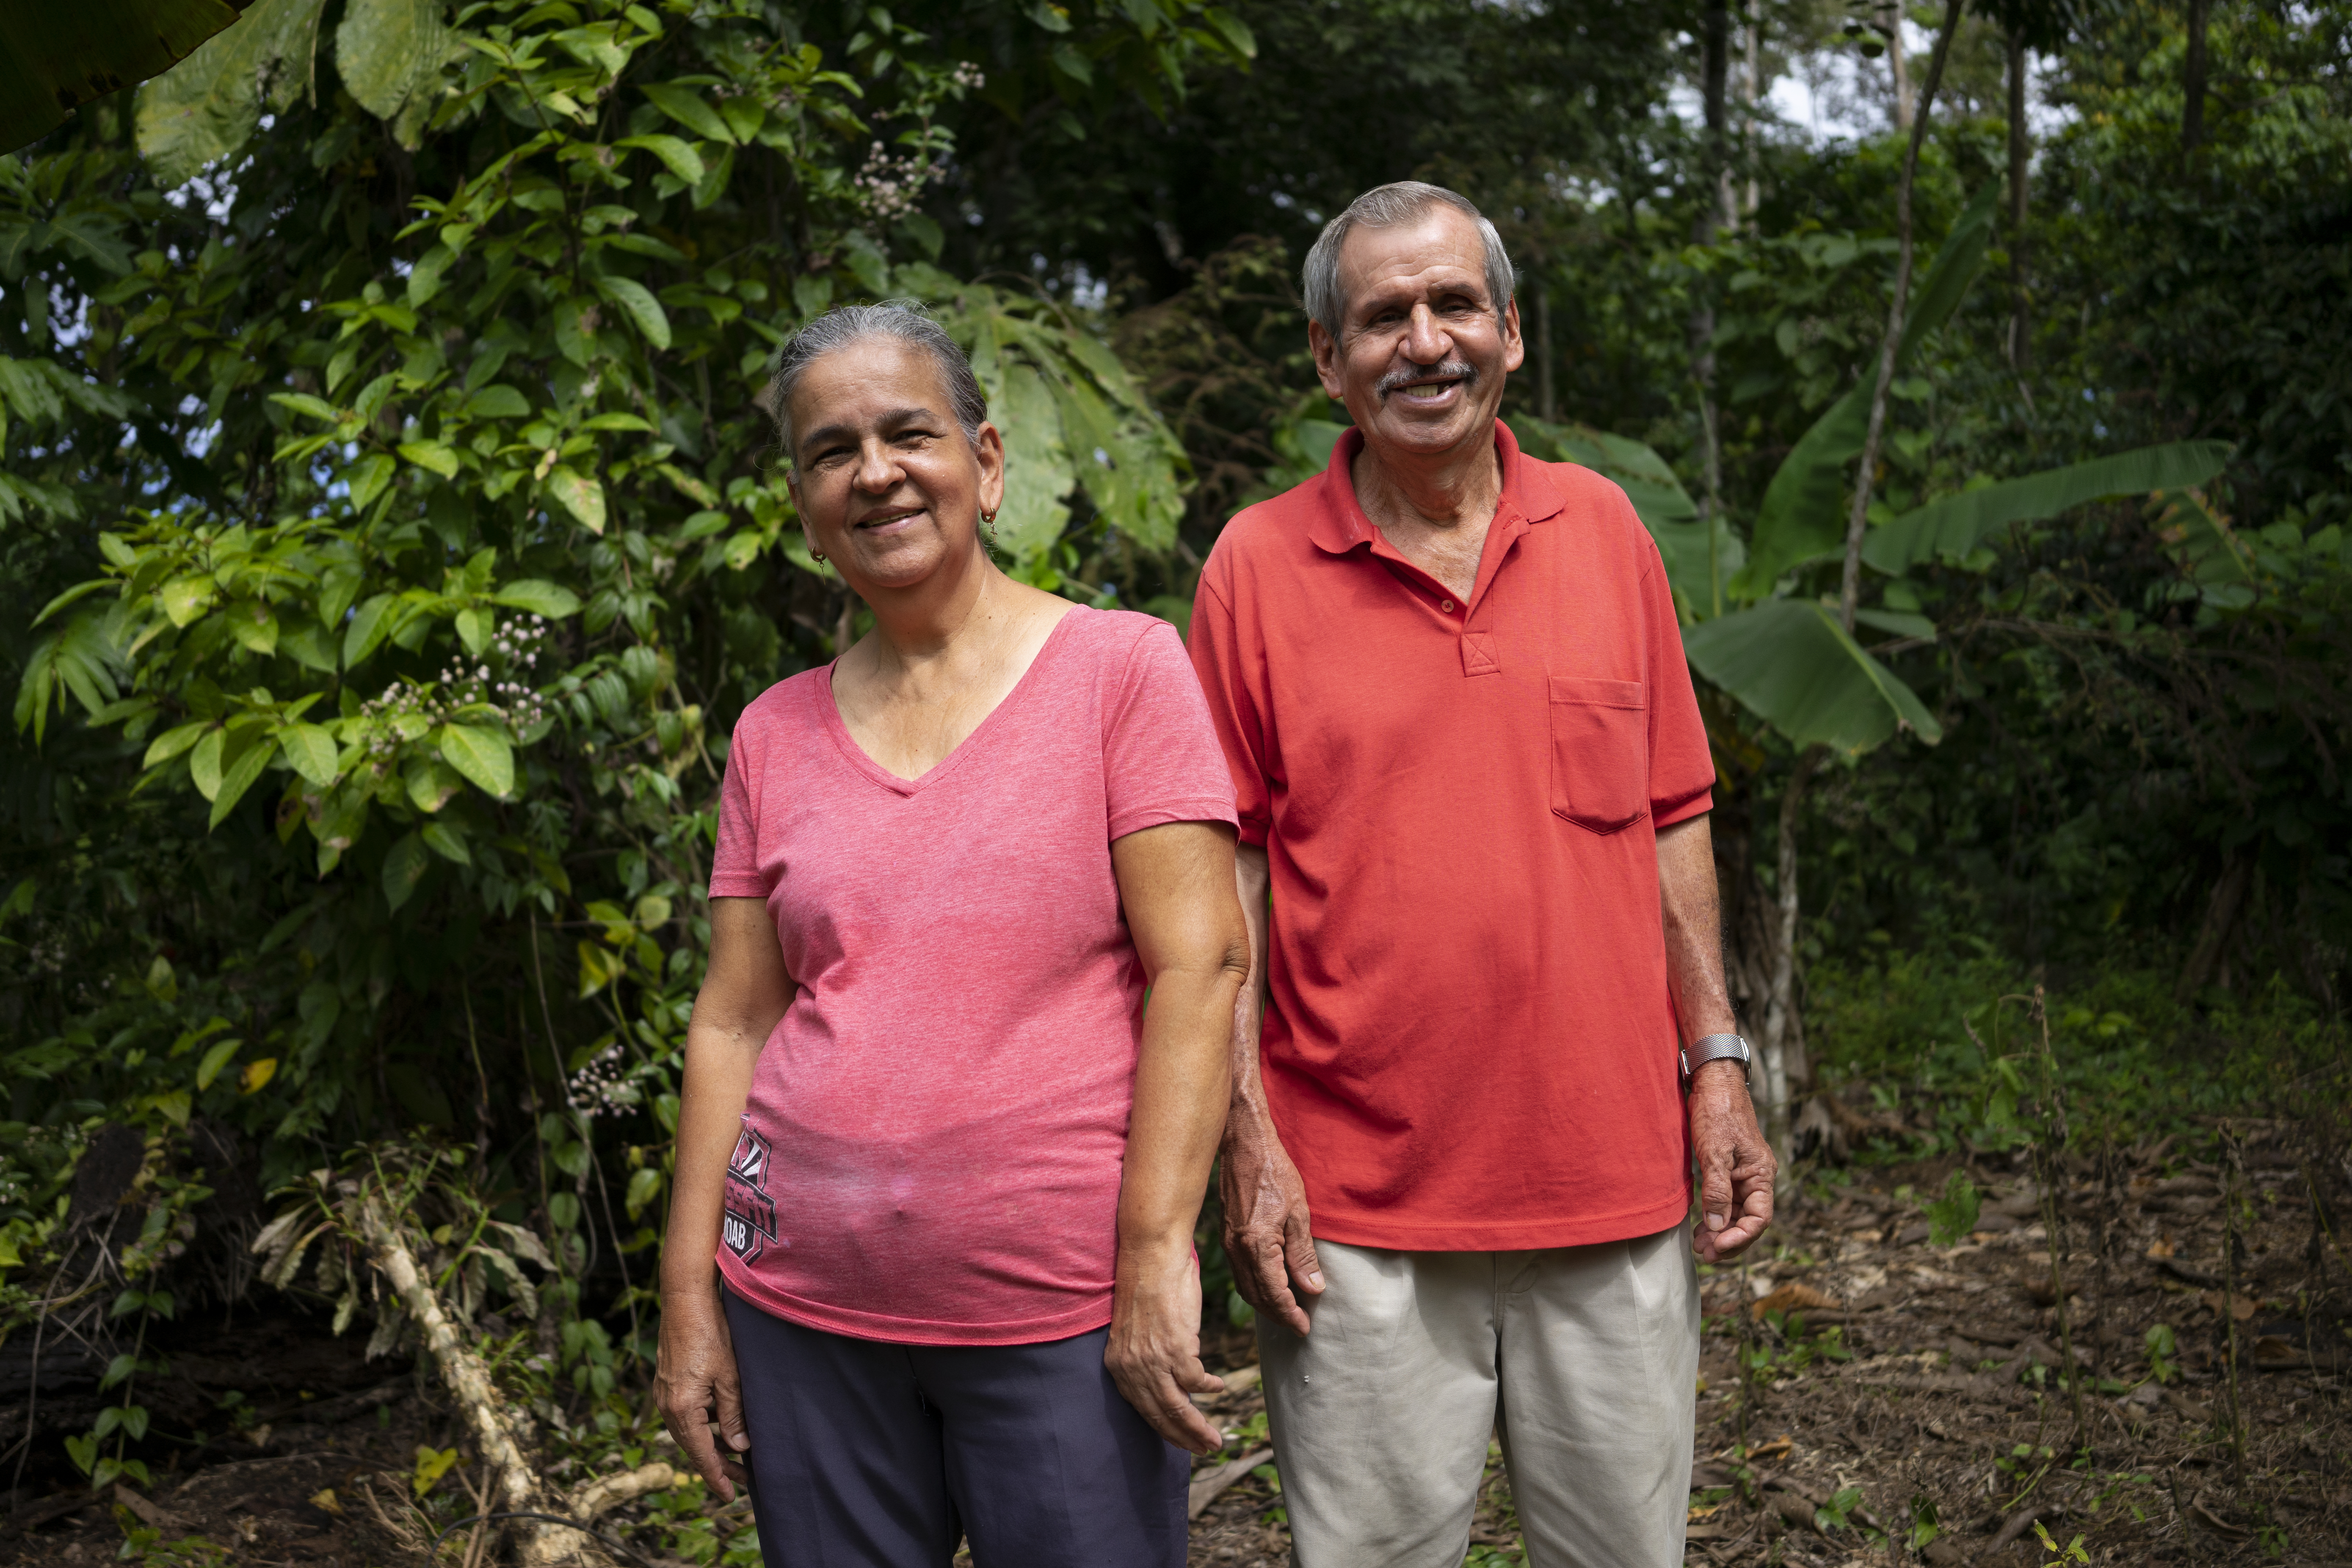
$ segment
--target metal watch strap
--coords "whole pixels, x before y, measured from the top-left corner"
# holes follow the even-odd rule
[[[1699,1038],[1681,1053],[1683,1082],[1687,1085],[1696,1070],[1712,1061],[1727,1058],[1738,1061],[1741,1066],[1744,1081],[1752,1079],[1752,1051],[1743,1037],[1736,1034],[1716,1034]]]

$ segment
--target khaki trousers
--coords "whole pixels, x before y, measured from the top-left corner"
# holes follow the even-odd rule
[[[1530,1568],[1678,1568],[1684,1558],[1701,1311],[1685,1226],[1631,1241],[1529,1252],[1395,1252],[1317,1240],[1328,1289],[1309,1309],[1311,1333],[1303,1339],[1263,1314],[1256,1320],[1271,1429],[1297,1568],[1460,1568],[1491,1430],[1500,1436]]]

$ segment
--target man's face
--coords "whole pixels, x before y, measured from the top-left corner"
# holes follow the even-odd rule
[[[1308,329],[1319,376],[1328,394],[1343,402],[1375,451],[1436,457],[1487,437],[1508,374],[1525,359],[1515,301],[1498,311],[1486,284],[1484,247],[1475,220],[1442,204],[1411,225],[1381,228],[1360,226],[1350,231],[1341,247],[1337,273],[1347,309],[1337,342],[1316,322]]]

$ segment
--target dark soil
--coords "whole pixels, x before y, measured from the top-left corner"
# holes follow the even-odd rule
[[[2030,1526],[2036,1517],[2062,1547],[2079,1536],[2091,1563],[2352,1563],[2352,1440],[2345,1398],[2352,1361],[2352,1300],[2333,1247],[2315,1241],[2315,1217],[2298,1167],[2253,1153],[2245,1183],[2255,1218],[2226,1259],[2219,1169],[2178,1163],[2079,1172],[2061,1200],[2068,1336],[2084,1367],[2082,1433],[2057,1369],[2063,1359],[2043,1223],[2030,1184],[2003,1162],[1976,1167],[1988,1190],[1978,1232],[1948,1251],[1929,1247],[1916,1205],[1893,1196],[1898,1184],[1939,1190],[1945,1165],[1863,1171],[1793,1206],[1747,1266],[1705,1279],[1706,1321],[1688,1561],[1691,1564],[2035,1563],[2052,1560]],[[338,1340],[309,1319],[247,1320],[173,1347],[172,1381],[150,1392],[159,1427],[214,1434],[163,1463],[152,1488],[93,1500],[53,1456],[36,1463],[0,1536],[0,1563],[106,1563],[139,1531],[149,1560],[382,1568],[425,1562],[419,1514],[406,1505],[417,1447],[463,1447],[454,1413],[403,1363],[362,1361],[358,1333]],[[1254,1467],[1212,1501],[1194,1524],[1191,1562],[1204,1568],[1280,1568],[1289,1561],[1276,1477]],[[1473,1563],[1523,1561],[1500,1458],[1493,1449],[1471,1545]],[[677,1511],[656,1497],[609,1515],[605,1527],[654,1564],[676,1563]],[[1260,1392],[1249,1385],[1209,1405],[1234,1443],[1194,1474],[1264,1447]],[[478,1476],[467,1454],[445,1480],[434,1517],[456,1517]],[[2150,1380],[2147,1335],[2159,1323],[2171,1328],[2179,1353],[2166,1384]],[[1941,1533],[1920,1551],[1869,1539],[1933,1517]],[[1213,1365],[1248,1368],[1250,1337],[1235,1330],[1212,1346]],[[95,1403],[91,1393],[44,1388],[46,1404]],[[719,1539],[746,1522],[730,1510],[718,1519]],[[462,1531],[441,1561],[462,1562]],[[1760,1364],[1743,1383],[1741,1347]]]

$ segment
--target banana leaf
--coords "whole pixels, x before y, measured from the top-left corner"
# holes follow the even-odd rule
[[[1699,616],[1710,615],[1721,591],[1747,562],[1746,546],[1720,516],[1703,524],[1696,505],[1664,458],[1643,442],[1579,425],[1549,422],[1521,414],[1507,419],[1524,451],[1542,459],[1570,462],[1589,468],[1620,485],[1658,547],[1672,586]]]
[[[45,135],[81,104],[164,72],[237,19],[241,6],[220,0],[22,0],[0,7],[0,153],[16,152]]]
[[[1862,555],[1874,569],[1892,575],[1940,555],[1964,555],[1987,536],[2011,524],[2042,521],[2102,497],[2178,489],[2203,483],[2220,472],[2231,447],[2225,442],[2192,441],[2144,447],[1944,497],[1894,520],[1866,536]]]
[[[1908,686],[1868,653],[1840,626],[1832,609],[1813,601],[1780,597],[1684,628],[1685,655],[1698,674],[1730,693],[1798,747],[1819,743],[1850,755],[1873,749],[1906,727],[1931,745],[1941,739],[1940,726]]]
[[[1780,575],[1801,563],[1841,548],[1845,520],[1840,504],[1849,479],[1848,469],[1864,444],[1875,378],[1874,363],[1859,383],[1828,409],[1799,440],[1770,480],[1751,534],[1749,564],[1732,585],[1737,597],[1752,600],[1769,594]],[[1956,225],[1916,291],[1897,349],[1897,371],[1909,361],[1920,342],[1949,317],[1978,272],[1991,235],[1999,184],[1987,183]]]

